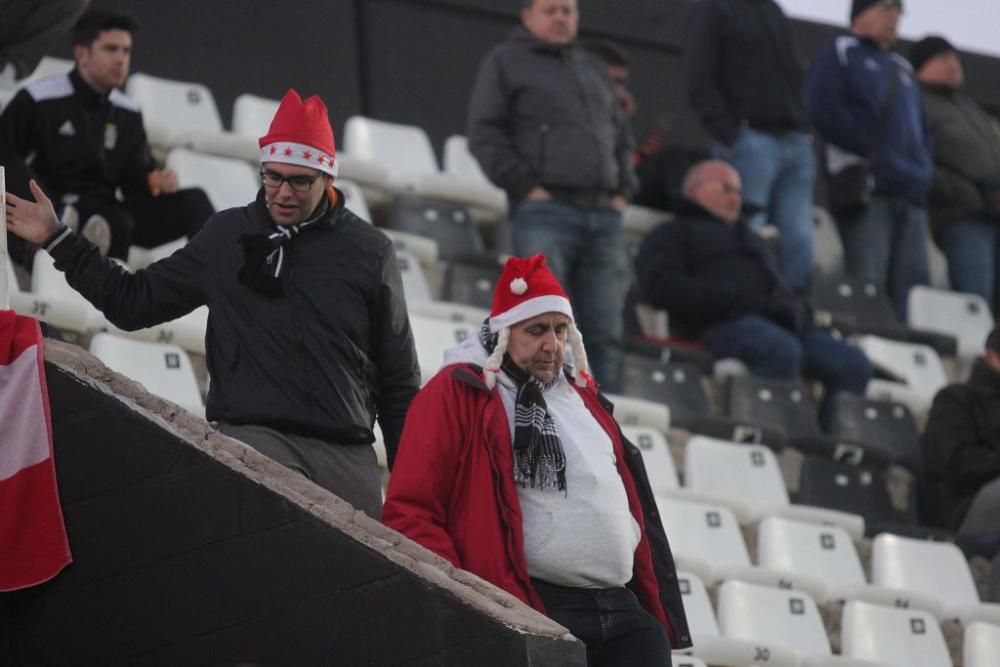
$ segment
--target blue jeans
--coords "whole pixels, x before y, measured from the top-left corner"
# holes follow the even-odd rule
[[[622,215],[614,210],[582,210],[558,200],[526,201],[519,205],[511,221],[514,255],[528,256],[538,253],[545,254],[549,266],[570,298],[576,322],[583,336],[591,371],[605,392],[615,393],[619,389],[622,359],[623,309],[629,276],[624,239]]]
[[[713,155],[730,163],[741,175],[744,201],[761,208],[761,212],[749,218],[748,223],[758,228],[768,224],[776,226],[781,235],[781,265],[786,276],[797,290],[805,290],[812,269],[813,247],[813,189],[815,177],[815,160],[809,135],[797,131],[778,135],[745,128],[732,148],[717,143],[712,149]]]
[[[895,197],[875,196],[862,216],[856,219],[837,220],[844,248],[846,268],[849,275],[872,282],[887,290],[900,323],[906,323],[908,293],[913,286],[929,284],[927,248],[928,239],[926,210],[903,199]]]
[[[672,665],[669,638],[663,625],[642,607],[634,593],[626,587],[606,589],[588,589],[563,587],[533,579],[532,583],[545,605],[547,616],[564,626],[586,645],[588,667],[668,667]]]
[[[797,335],[760,316],[746,315],[739,318],[712,326],[703,333],[702,339],[707,348],[718,358],[736,358],[747,364],[753,374],[764,378],[786,380],[795,379],[802,375],[820,381],[824,387],[823,397],[819,407],[819,422],[826,428],[832,405],[832,398],[839,390],[862,395],[875,371],[867,356],[859,349],[833,337],[827,331],[811,328]]]
[[[997,284],[1000,277],[1000,224],[982,220],[969,219],[947,223],[943,226],[938,236],[940,246],[947,258],[949,277],[953,289],[962,292],[976,294],[984,298],[991,308],[995,308],[995,301],[998,293]]]

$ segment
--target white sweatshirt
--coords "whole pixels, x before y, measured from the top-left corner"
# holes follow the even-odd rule
[[[632,578],[634,553],[640,539],[640,528],[629,510],[626,492],[616,466],[616,459],[611,439],[592,415],[576,390],[561,374],[559,381],[543,393],[546,403],[560,436],[566,459],[566,492],[518,487],[518,494],[522,510],[526,561],[529,575],[556,585],[586,588],[606,588],[625,585]],[[502,371],[498,377],[498,386],[513,438],[516,389],[511,379]]]

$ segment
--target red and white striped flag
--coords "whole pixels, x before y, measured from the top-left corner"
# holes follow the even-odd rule
[[[43,583],[53,578],[72,560],[58,496],[53,455],[51,422],[44,368],[43,342],[38,321],[0,309],[0,591],[11,591]]]

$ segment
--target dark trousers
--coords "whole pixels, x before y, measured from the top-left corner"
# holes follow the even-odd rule
[[[671,667],[671,648],[665,627],[641,606],[635,594],[627,588],[591,589],[564,587],[533,579],[532,583],[544,603],[548,616],[565,627],[586,645],[588,667]]]
[[[107,221],[111,229],[111,243],[108,256],[126,260],[130,244],[151,248],[185,236],[192,238],[215,211],[202,189],[192,188],[158,196],[143,195],[128,197],[124,203],[112,198],[92,195],[79,196],[72,204],[77,210],[81,227],[94,215],[99,215]]]

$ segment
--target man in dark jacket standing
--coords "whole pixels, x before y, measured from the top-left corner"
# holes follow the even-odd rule
[[[746,363],[754,374],[767,378],[792,379],[802,374],[821,381],[825,389],[819,417],[825,427],[833,395],[839,390],[863,395],[874,369],[864,353],[813,326],[811,308],[786,280],[768,243],[741,219],[741,185],[738,173],[724,161],[708,161],[695,166],[689,172],[682,189],[688,201],[675,220],[658,225],[642,243],[635,265],[642,293],[649,303],[668,312],[672,332],[701,341],[715,356],[736,358]]]
[[[922,439],[921,505],[925,520],[932,525],[956,531],[963,536],[978,536],[1000,532],[1000,326],[991,332],[985,344],[984,357],[977,361],[968,381],[963,384],[953,384],[939,391],[932,405]]]
[[[670,666],[670,649],[691,646],[673,560],[638,449],[626,440],[588,372],[587,358],[568,298],[541,256],[509,259],[495,288],[491,314],[481,331],[447,353],[446,364],[417,395],[406,420],[395,471],[390,480],[383,518],[384,522],[459,567],[471,571],[561,623],[586,644],[589,666]]]
[[[714,142],[713,155],[731,163],[741,175],[745,200],[760,212],[747,220],[754,227],[773,224],[781,233],[781,267],[795,289],[805,289],[812,267],[814,157],[805,106],[802,68],[793,46],[787,18],[774,0],[703,0],[693,5],[687,31],[688,40],[685,47],[686,86],[689,102]]]
[[[917,43],[911,51],[910,59],[923,89],[927,120],[934,146],[934,178],[930,195],[929,214],[935,240],[947,257],[951,284],[954,289],[980,295],[996,310],[997,282],[1000,278],[1000,127],[992,117],[961,91],[964,78],[962,63],[955,48],[944,37],[930,36]]]
[[[70,284],[122,329],[131,330],[172,320],[204,304],[209,307],[206,360],[211,379],[205,414],[219,429],[299,472],[377,518],[381,508],[380,480],[373,443],[373,424],[377,414],[391,463],[408,405],[419,384],[419,370],[393,245],[383,234],[344,207],[344,195],[332,186],[337,170],[333,133],[324,103],[316,96],[303,102],[292,89],[284,97],[266,136],[260,138],[262,189],[252,204],[216,213],[187,247],[133,275],[100,255],[96,247],[60,223],[48,198],[33,181],[31,185],[36,203],[8,194],[8,230],[48,250]]]
[[[552,268],[577,305],[580,327],[587,340],[595,375],[606,391],[616,391],[621,368],[622,305],[629,282],[621,212],[637,186],[632,162],[633,142],[605,66],[576,43],[578,17],[576,0],[525,0],[521,11],[522,25],[488,54],[481,65],[470,100],[468,123],[469,147],[490,180],[508,193],[512,213],[512,245],[515,255],[546,254]]]
[[[928,283],[926,203],[933,175],[930,139],[926,130],[922,97],[909,61],[890,51],[897,38],[898,22],[902,12],[902,0],[853,0],[851,15],[851,34],[838,37],[820,52],[809,71],[807,87],[809,112],[816,127],[827,143],[826,170],[833,176],[854,165],[867,163],[872,197],[861,214],[839,215],[837,220],[844,248],[848,274],[886,287],[900,321],[905,322],[909,288]]]

